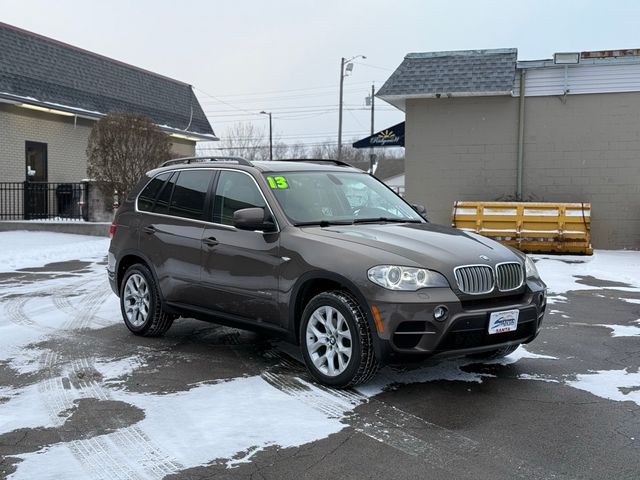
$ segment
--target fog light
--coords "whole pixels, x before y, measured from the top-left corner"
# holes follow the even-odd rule
[[[433,313],[435,320],[439,321],[443,321],[447,318],[448,314],[448,310],[447,307],[441,305],[434,308]]]

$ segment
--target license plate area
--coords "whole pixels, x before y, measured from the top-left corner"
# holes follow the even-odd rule
[[[517,330],[519,311],[518,309],[490,313],[489,319],[488,334],[496,334],[514,331]]]

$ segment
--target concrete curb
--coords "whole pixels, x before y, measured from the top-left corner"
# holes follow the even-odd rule
[[[14,231],[18,230],[25,231],[45,231],[61,233],[76,234],[96,236],[108,236],[110,223],[106,222],[84,222],[80,221],[76,222],[30,221],[0,221],[0,231]]]

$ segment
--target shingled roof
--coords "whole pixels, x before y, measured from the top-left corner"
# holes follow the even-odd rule
[[[517,49],[494,49],[492,50],[476,50],[412,53],[408,54],[400,65],[377,93],[377,96],[399,108],[404,109],[404,100],[408,98],[428,98],[440,96],[452,96],[503,95],[510,94],[514,87],[517,56]]]
[[[0,98],[7,100],[20,100],[97,118],[110,112],[130,112],[146,115],[159,125],[170,131],[179,131],[205,138],[215,139],[214,133],[190,85],[45,37],[0,22]]]

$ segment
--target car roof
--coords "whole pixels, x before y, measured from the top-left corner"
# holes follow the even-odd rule
[[[201,156],[203,157],[192,157],[172,160],[170,165],[162,166],[148,172],[148,175],[155,175],[164,171],[183,169],[221,167],[246,171],[255,169],[263,173],[274,172],[317,171],[325,171],[342,172],[347,171],[359,173],[364,173],[363,171],[343,162],[338,162],[334,160],[324,159],[301,159],[265,161],[254,161],[250,162],[242,159],[235,160],[231,158],[217,160],[213,157]]]
[[[311,159],[307,160],[302,160],[298,161],[294,160],[278,161],[279,160],[269,161],[256,161],[252,162],[253,166],[263,172],[275,172],[298,171],[349,171],[362,172],[362,171],[348,164],[336,164],[331,160],[316,160]]]

